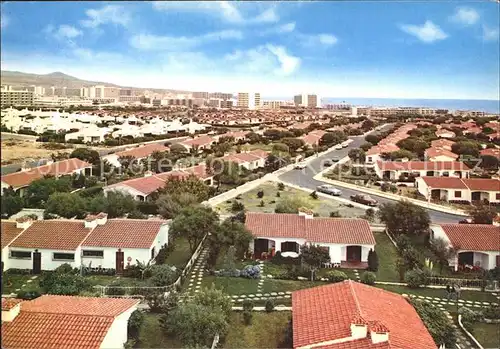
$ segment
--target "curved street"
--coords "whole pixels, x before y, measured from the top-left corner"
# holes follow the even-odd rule
[[[324,160],[331,160],[332,157],[337,157],[340,159],[348,155],[349,149],[357,148],[365,142],[365,135],[361,136],[348,137],[353,140],[347,148],[343,148],[339,150],[333,150],[309,162],[306,168],[302,170],[291,170],[277,177],[284,182],[292,183],[298,186],[314,190],[318,186],[326,183],[324,182],[313,179],[314,176],[324,169],[323,164]],[[442,212],[426,208],[433,223],[456,223],[465,218],[462,216]],[[346,188],[339,188],[342,192],[341,197],[349,200],[350,195],[362,194],[362,192]],[[389,199],[381,196],[369,195],[380,202],[378,203],[395,202],[395,200]],[[387,124],[384,129],[390,127]],[[377,131],[372,132],[377,134]]]

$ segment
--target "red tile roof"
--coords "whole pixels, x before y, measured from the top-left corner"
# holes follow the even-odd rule
[[[425,156],[431,158],[439,156],[445,156],[451,158],[455,160],[460,156],[450,151],[443,148],[430,148],[425,151]]]
[[[110,189],[122,186],[127,186],[138,191],[144,195],[148,195],[163,187],[165,184],[165,180],[160,178],[154,174],[150,176],[146,176],[132,179],[116,183],[108,186]]]
[[[212,137],[204,135],[205,136],[201,136],[191,139],[190,139],[183,141],[180,143],[178,144],[186,145],[190,147],[196,146],[200,146],[212,144],[215,141]]]
[[[155,242],[156,238],[161,226],[167,221],[159,220],[150,220],[115,219],[107,221],[104,225],[99,225],[93,229],[89,236],[83,241],[82,246],[87,247],[102,247],[125,248],[138,248],[149,249]]]
[[[498,158],[500,157],[500,148],[488,148],[480,151],[480,154],[483,155],[489,155],[494,156]]]
[[[76,249],[90,232],[90,228],[85,228],[82,220],[77,221],[65,220],[45,220],[43,221],[36,221],[29,227],[17,238],[11,243],[10,247],[63,250],[71,251]]]
[[[50,296],[46,295],[31,301],[22,302],[20,314],[16,316],[12,322],[2,323],[2,348],[9,349],[27,348],[54,349],[72,348],[83,349],[99,349],[103,341],[115,319],[115,317],[135,306],[139,301],[130,299],[95,298],[60,296]]]
[[[375,245],[375,241],[369,225],[367,221],[360,219],[326,218],[315,218],[307,219],[303,216],[295,214],[276,214],[249,212],[246,216],[246,220],[245,224],[255,237],[273,237],[296,238],[304,239],[311,242],[320,243],[357,244]]]
[[[474,191],[476,190],[487,191],[495,191],[500,192],[500,179],[496,179],[476,178],[471,178],[469,179],[462,179],[462,180],[467,186],[470,189]]]
[[[457,170],[464,171],[470,171],[470,168],[466,164],[462,162],[452,161],[441,161],[437,162],[427,161],[417,161],[397,162],[389,161],[385,162],[379,161],[378,160],[377,165],[382,171],[386,170],[391,171],[391,170],[408,171],[420,171],[418,170],[435,171]]]
[[[23,299],[11,298],[2,298],[2,311],[8,311],[20,303],[24,301]]]
[[[42,178],[46,175],[57,176],[55,177],[73,173],[75,171],[93,166],[86,162],[76,158],[69,159],[33,168],[29,170],[17,172],[1,176],[1,181],[14,188],[19,188],[27,186],[34,181]]]
[[[463,178],[463,179],[452,177],[430,177],[424,176],[422,178],[428,186],[434,189],[469,189],[472,191],[493,191],[500,192],[500,179],[468,178],[470,179]]]
[[[8,245],[21,233],[23,229],[15,227],[17,226],[16,222],[4,220],[2,220],[1,223],[1,247],[2,249]]]
[[[350,325],[357,317],[361,317],[368,323],[368,327],[378,331],[382,329],[389,331],[389,342],[372,345],[370,337],[354,341],[318,346],[318,348],[346,349],[355,348],[389,348],[415,349],[415,335],[418,334],[418,349],[437,348],[427,329],[410,303],[403,296],[377,288],[348,280],[343,282],[293,292],[292,296],[293,318],[293,342],[294,348],[350,337],[351,333]]]
[[[450,140],[444,139],[439,139],[431,142],[431,147],[438,148],[443,148],[451,150],[451,146],[456,142]]]
[[[400,149],[399,147],[393,144],[388,144],[386,145],[377,145],[372,147],[367,151],[366,155],[374,155],[384,153],[390,153],[394,151],[396,151]]]
[[[498,226],[477,224],[441,224],[440,226],[448,237],[452,245],[456,248],[461,250],[482,251],[500,251],[500,229]]]
[[[156,143],[152,143],[146,145],[127,150],[115,153],[115,155],[120,156],[131,156],[137,159],[148,157],[150,155],[155,151],[164,152],[169,150],[170,149],[162,144]]]

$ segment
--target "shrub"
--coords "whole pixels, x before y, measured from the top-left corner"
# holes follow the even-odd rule
[[[368,254],[368,270],[373,272],[377,272],[379,267],[379,261],[377,253],[373,250],[371,248]]]
[[[20,291],[16,296],[16,298],[26,300],[31,300],[37,298],[41,296],[41,293],[37,291]]]
[[[341,282],[348,279],[348,277],[346,273],[341,271],[335,270],[336,271],[332,271],[327,274],[327,277],[329,281],[334,283]]]
[[[458,312],[458,313],[462,315],[462,322],[464,326],[469,332],[473,332],[473,324],[481,321],[483,317],[481,313],[481,312],[470,309],[465,307],[461,307]]]
[[[139,332],[142,325],[144,321],[144,313],[139,310],[135,310],[131,315],[129,318],[128,323],[127,329],[128,333],[127,333],[129,338],[137,340],[139,337]]]
[[[390,190],[390,184],[386,182],[384,182],[383,184],[382,182],[381,189],[384,192],[386,192]]]
[[[491,319],[500,319],[500,306],[491,304],[491,305],[484,310],[483,313],[484,318]]]
[[[410,270],[405,273],[405,281],[410,288],[419,288],[420,286],[428,284],[428,278],[427,273],[421,270],[417,269],[413,270]]]
[[[260,273],[261,271],[259,266],[257,265],[246,265],[241,271],[240,276],[246,278],[252,279],[256,279],[260,278]]]
[[[245,311],[247,310],[243,311],[243,316],[244,324],[248,326],[249,325],[253,322],[252,321],[253,315],[251,311]]]
[[[279,190],[276,194],[276,197],[280,197],[281,196]]]
[[[329,217],[332,218],[340,218],[341,216],[340,212],[338,211],[332,211],[331,213],[330,211]]]
[[[177,272],[174,267],[169,265],[163,264],[161,265],[153,265],[151,268],[151,276],[150,281],[156,286],[168,286],[174,282],[177,276]]]
[[[263,198],[264,196],[264,192],[263,190],[259,190],[257,193],[257,197],[259,198]]]
[[[264,200],[261,200],[259,204],[259,207],[264,207],[265,205],[265,204]]]
[[[252,311],[254,306],[254,304],[252,300],[250,299],[245,299],[243,302],[242,306],[244,311]]]
[[[277,186],[278,186],[278,190],[281,191],[282,191],[286,188],[285,187],[284,183],[280,182],[279,182]]]
[[[232,202],[231,208],[231,212],[235,213],[238,212],[243,211],[245,208],[244,204],[241,202],[235,200],[235,201]]]
[[[363,273],[361,277],[361,282],[364,284],[370,285],[374,285],[376,280],[376,276],[373,272],[367,271]]]
[[[310,197],[316,200],[317,198],[318,200],[318,193],[317,195],[316,191],[313,191],[310,195]]]
[[[122,286],[109,286],[106,290],[106,294],[109,295],[125,295],[126,293],[126,289],[121,287]]]
[[[73,273],[73,269],[70,264],[66,263],[64,263],[55,269],[54,272],[61,274],[68,274]]]
[[[268,311],[268,313],[273,311],[275,306],[274,301],[271,299],[267,299],[265,303],[265,309],[267,313]]]

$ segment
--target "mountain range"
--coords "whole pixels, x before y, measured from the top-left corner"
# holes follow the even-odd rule
[[[59,72],[55,72],[47,74],[36,74],[14,71],[1,70],[0,79],[2,85],[23,86],[35,85],[38,86],[49,87],[53,86],[57,87],[78,88],[96,85],[103,85],[112,87],[131,88],[138,90],[148,90],[157,93],[163,93],[167,92],[176,93],[186,93],[187,91],[168,89],[144,88],[140,88],[129,86],[122,86],[107,82],[91,81],[82,79]]]

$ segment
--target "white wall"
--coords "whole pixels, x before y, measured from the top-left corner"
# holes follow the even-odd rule
[[[361,262],[367,262],[368,258],[368,253],[370,249],[374,249],[374,245],[353,245],[339,244],[317,243],[313,243],[320,246],[324,246],[329,248],[330,258],[332,263],[339,263],[342,261],[346,261],[347,251],[347,246],[361,246]]]
[[[88,267],[91,261],[92,268],[96,268],[100,266],[103,268],[109,268],[116,269],[116,253],[118,250],[118,248],[112,248],[108,247],[104,248],[96,247],[88,247],[82,246],[82,250],[97,250],[104,251],[103,258],[91,257],[82,257],[82,261],[84,266]],[[145,249],[136,249],[122,248],[121,251],[124,252],[124,265],[125,269],[128,264],[132,265],[136,264],[136,260],[146,263],[150,260],[151,254],[151,248]],[[129,256],[131,259],[130,263],[128,260]]]
[[[68,250],[62,250],[40,249],[37,250],[41,253],[41,270],[53,270],[65,263],[70,264],[73,268],[80,267],[80,247],[76,248],[78,249],[72,251]],[[10,258],[10,254],[6,264],[9,268],[20,269],[33,269],[33,253],[30,259],[24,259]],[[75,257],[73,261],[57,260],[53,260],[53,252],[58,253],[74,253]],[[15,248],[13,247],[8,250],[23,251],[34,252],[35,248]]]
[[[135,306],[117,316],[111,325],[105,337],[100,346],[101,349],[114,349],[123,348],[125,343],[127,342],[127,331],[128,321],[131,315],[137,308],[137,306]]]
[[[115,154],[108,154],[103,157],[103,160],[107,160],[110,164],[116,167],[121,167],[121,165],[119,161],[118,160],[118,156]]]

